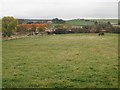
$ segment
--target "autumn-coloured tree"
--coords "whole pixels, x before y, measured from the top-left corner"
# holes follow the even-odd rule
[[[8,36],[9,38],[11,36],[14,31],[16,31],[17,27],[16,29],[18,22],[14,17],[10,16],[5,16],[7,17],[3,17],[2,20],[2,32],[4,37]]]
[[[35,26],[37,25],[32,24],[31,27],[30,31],[35,32],[37,27]]]
[[[20,30],[18,31],[27,32],[35,32],[36,30],[39,31],[44,31],[45,27],[47,27],[47,24],[19,24],[18,27]],[[21,30],[21,28],[22,28],[22,29]]]

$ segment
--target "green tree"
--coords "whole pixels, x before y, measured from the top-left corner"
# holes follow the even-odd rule
[[[120,19],[118,19],[118,25],[120,25]]]
[[[8,36],[9,38],[12,34],[12,33],[16,31],[18,22],[14,17],[10,16],[6,16],[2,18],[2,32],[4,37]]]
[[[65,23],[65,21],[61,19],[55,18],[51,21],[56,24],[60,24]]]
[[[102,26],[99,22],[95,21],[94,24],[94,29],[95,27],[94,31],[97,33],[99,33],[102,28]]]
[[[107,24],[110,25],[111,25],[111,22],[108,21]]]

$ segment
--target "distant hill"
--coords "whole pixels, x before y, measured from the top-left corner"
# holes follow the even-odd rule
[[[80,26],[89,25],[93,25],[94,23],[94,21],[87,20],[79,19],[75,19],[74,20],[70,20],[66,21],[67,24],[76,25],[74,26],[79,26],[82,25]]]
[[[46,23],[52,20],[50,19],[17,19],[19,24],[24,24],[22,23],[26,24],[29,23],[27,24],[34,23]]]
[[[69,24],[73,25],[78,26],[90,25],[94,25],[94,22],[98,21],[96,22],[100,22],[103,23],[101,22],[105,23],[110,22],[112,24],[117,24],[118,22],[118,20],[116,19],[75,19],[71,20],[67,20],[66,23]]]
[[[108,21],[114,24],[117,24],[118,22],[118,20],[116,19],[96,19],[99,23],[100,22],[108,22]],[[95,20],[95,19],[94,19],[94,20]]]
[[[89,26],[94,25],[94,24],[96,21],[101,23],[105,23],[109,22],[114,25],[115,25],[119,22],[118,21],[117,19],[74,19],[70,20],[65,20],[67,21],[63,24],[66,25],[79,26],[83,26],[88,25]],[[26,23],[26,24],[33,23],[43,23],[52,22],[52,19],[18,19],[19,24]],[[53,23],[53,25],[54,25],[54,24]]]

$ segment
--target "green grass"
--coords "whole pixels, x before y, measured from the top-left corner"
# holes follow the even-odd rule
[[[89,25],[93,25],[95,23],[91,21],[79,20],[69,20],[65,23],[70,24],[74,26],[80,26]]]
[[[118,23],[118,20],[116,19],[87,19],[90,21],[80,20],[76,19],[78,20],[69,20],[65,23],[70,24],[74,26],[79,26],[90,25],[88,26],[94,25],[94,23],[95,21],[103,23],[107,23],[108,21],[112,23]]]
[[[116,88],[118,83],[118,46],[117,48],[118,42],[118,35],[116,34],[105,34],[105,36],[99,36],[96,34],[65,34],[63,35],[55,35],[31,37],[18,39],[15,40],[3,41],[2,46],[3,44],[3,62],[3,87],[13,88],[24,87],[33,87],[46,88],[44,87],[53,88]]]
[[[108,21],[112,23],[118,23],[118,20],[116,19],[97,19],[98,22],[103,22],[107,23]]]

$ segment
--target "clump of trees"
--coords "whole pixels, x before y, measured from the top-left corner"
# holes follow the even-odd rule
[[[120,25],[120,19],[118,19],[118,25]]]
[[[10,37],[13,33],[14,32],[17,30],[17,26],[18,22],[14,17],[10,16],[5,16],[7,17],[3,17],[2,20],[2,32],[4,37]]]
[[[46,29],[44,28],[47,27],[47,24],[19,24],[17,27],[17,32],[22,34],[26,34],[34,32],[42,32]]]
[[[51,21],[56,24],[61,24],[65,23],[65,21],[61,19],[55,18]]]
[[[112,28],[112,26],[110,22],[108,21],[107,23],[99,22],[95,21],[93,26],[91,26],[91,32],[96,33],[98,33],[102,31],[103,30],[105,30],[107,32],[111,32]]]

